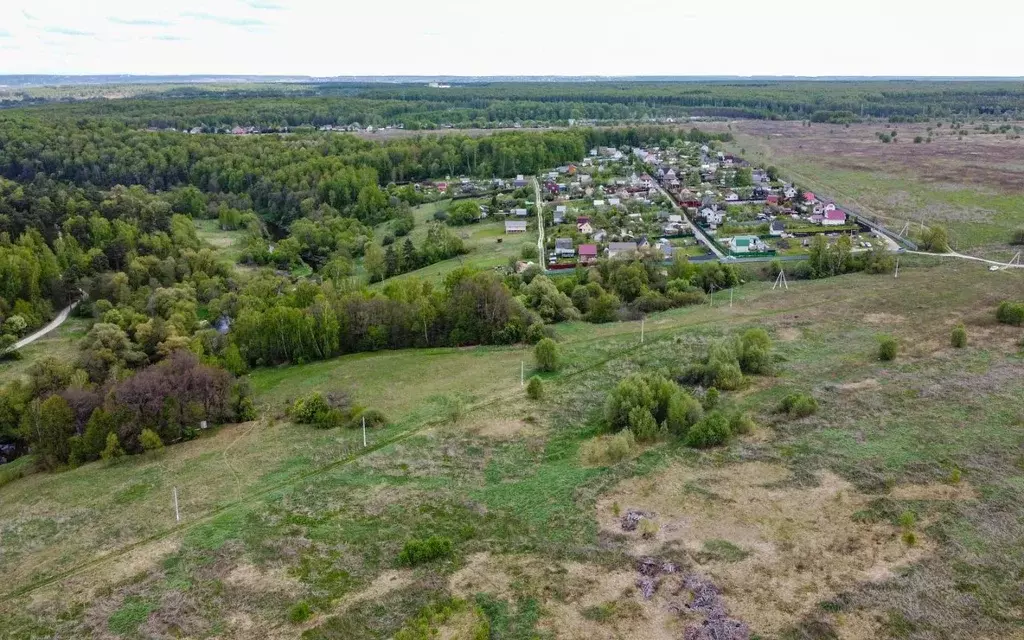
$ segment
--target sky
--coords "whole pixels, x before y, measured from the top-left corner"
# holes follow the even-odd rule
[[[228,74],[341,76],[352,75],[855,75],[1024,76],[1024,42],[1017,30],[1024,13],[1023,4],[1012,0],[974,0],[967,5],[946,0],[860,0],[854,3],[823,0],[594,0],[566,5],[540,0],[495,3],[491,0],[205,0],[0,0],[0,74]]]

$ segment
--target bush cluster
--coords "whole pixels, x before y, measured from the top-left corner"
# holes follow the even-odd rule
[[[450,556],[454,548],[451,540],[442,536],[435,535],[425,539],[410,539],[404,545],[399,555],[398,560],[401,565],[410,567],[422,564],[441,558]]]
[[[996,313],[997,319],[1000,323],[1008,324],[1018,326],[1024,324],[1024,302],[1003,301],[999,306]]]
[[[613,431],[631,430],[637,440],[650,441],[668,433],[683,436],[702,416],[703,410],[699,402],[688,393],[663,376],[656,374],[633,374],[619,382],[609,395],[605,407],[606,422]]]
[[[954,328],[951,334],[951,345],[955,348],[964,348],[967,344],[967,334],[965,326],[961,323]]]
[[[727,390],[733,390],[742,386],[744,374],[758,375],[770,373],[772,368],[771,341],[767,333],[762,329],[750,329],[739,336],[723,340],[711,346],[706,357],[699,363],[692,365],[685,370],[680,378],[680,382]]]
[[[342,396],[331,394],[325,396],[318,391],[296,399],[288,413],[296,424],[307,424],[320,428],[326,429],[338,427],[360,427],[365,419],[367,428],[377,428],[387,425],[387,418],[383,413],[377,410],[349,404],[348,400]]]
[[[533,400],[538,400],[542,398],[544,390],[543,387],[543,383],[540,377],[536,376],[532,376],[529,381],[526,387],[526,393],[529,398]]]
[[[627,458],[637,445],[631,430],[627,429],[614,435],[597,437],[584,443],[581,448],[580,454],[583,461],[590,465],[604,465],[617,463]]]
[[[782,401],[780,407],[781,412],[795,418],[802,418],[816,413],[818,406],[817,400],[813,396],[803,393],[793,393],[785,397]]]

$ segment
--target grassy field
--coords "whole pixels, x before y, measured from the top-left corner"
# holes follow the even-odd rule
[[[1017,250],[1009,246],[1012,231],[1024,225],[1024,198],[1018,189],[1024,176],[1024,165],[1020,161],[1024,148],[1024,141],[999,134],[982,134],[966,123],[967,135],[960,137],[949,122],[907,125],[861,124],[848,126],[789,122],[741,121],[717,127],[730,128],[736,139],[732,147],[754,162],[778,166],[787,177],[812,190],[825,194],[898,230],[910,222],[912,233],[918,233],[921,225],[940,224],[947,226],[956,249],[985,257],[1008,258]],[[876,133],[898,131],[898,143],[881,143]],[[932,142],[913,143],[917,136]]]
[[[466,255],[432,264],[426,267],[386,280],[383,284],[395,280],[415,277],[435,282],[441,282],[446,274],[461,265],[487,270],[508,265],[509,258],[519,258],[523,247],[536,245],[537,237],[535,228],[519,234],[505,234],[503,220],[498,218],[491,218],[475,224],[458,227],[452,227],[452,231],[462,239],[468,251]],[[429,224],[434,220],[433,216],[436,211],[445,211],[451,201],[439,201],[414,208],[416,224],[410,236],[416,246],[421,248],[426,238]],[[374,233],[378,238],[383,237],[386,226],[382,225]],[[400,245],[404,240],[398,237],[396,244]],[[531,225],[535,224],[535,219],[531,219]]]
[[[195,219],[194,223],[200,240],[214,249],[220,258],[227,261],[236,266],[242,251],[241,243],[245,233],[241,230],[235,231],[225,231],[220,229],[218,219]]]
[[[71,637],[388,638],[426,618],[437,633],[406,637],[470,638],[485,620],[491,638],[678,638],[690,617],[671,612],[673,575],[646,601],[636,589],[635,558],[648,554],[672,560],[718,584],[728,610],[764,638],[1024,638],[1023,556],[1024,388],[1019,329],[994,323],[994,306],[1024,289],[1020,273],[987,271],[982,265],[905,261],[899,277],[859,275],[794,283],[783,293],[757,281],[704,305],[649,316],[641,346],[638,323],[558,326],[564,366],[546,378],[545,400],[528,401],[519,385],[520,362],[532,374],[531,352],[524,348],[439,349],[361,354],[315,364],[259,370],[251,374],[263,418],[253,423],[222,426],[153,458],[138,457],[116,466],[94,464],[61,474],[33,474],[0,487],[0,571],[6,596],[0,603],[0,638]],[[599,432],[601,407],[613,383],[633,371],[676,371],[704,352],[711,341],[757,325],[772,334],[777,370],[723,396],[727,405],[751,411],[759,427],[726,447],[698,453],[670,440],[643,446],[615,466],[583,463],[579,448]],[[370,433],[366,450],[358,431],[325,431],[287,423],[281,410],[293,397],[311,390],[348,393],[358,403],[385,410],[392,423]],[[406,541],[437,535],[451,540],[452,554],[410,569],[397,560]],[[809,418],[790,419],[775,412],[781,398],[795,390],[814,394],[821,409]],[[648,538],[620,530],[618,514],[627,509],[649,510],[659,530]],[[902,348],[895,362],[879,362],[876,337],[883,332],[898,337]],[[949,347],[949,331],[962,320],[971,340],[963,351]],[[175,524],[171,492],[180,491],[183,521]]]
[[[5,384],[15,379],[26,378],[28,369],[33,363],[43,357],[51,356],[67,361],[76,359],[78,354],[77,342],[85,336],[90,324],[89,320],[73,317],[69,317],[62,325],[35,342],[21,349],[21,360],[0,360],[0,385]]]

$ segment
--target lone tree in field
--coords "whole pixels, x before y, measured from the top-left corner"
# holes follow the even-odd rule
[[[955,348],[964,348],[967,344],[967,334],[965,326],[961,323],[954,328],[951,335],[951,345]]]
[[[898,344],[895,338],[887,335],[879,336],[879,359],[883,361],[891,361],[895,359],[898,351]]]
[[[537,366],[541,371],[552,372],[557,370],[559,364],[558,350],[557,345],[551,338],[544,338],[538,342],[535,348],[535,357]]]
[[[947,230],[943,227],[939,226],[932,226],[925,231],[922,237],[921,248],[927,251],[939,253],[944,253],[950,250]]]

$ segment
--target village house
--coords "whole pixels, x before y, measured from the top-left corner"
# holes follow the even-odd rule
[[[634,242],[610,242],[608,248],[608,256],[613,259],[621,257],[627,257],[637,252],[637,244]]]
[[[725,218],[725,211],[719,211],[708,207],[701,210],[701,217],[704,219],[705,223],[713,227],[717,227],[723,223]]]
[[[782,236],[785,230],[785,227],[782,221],[778,220],[770,222],[769,232],[771,236],[778,237]]]
[[[779,199],[778,195],[768,195],[766,199],[767,204],[773,206],[777,206],[779,203]]]
[[[553,216],[553,220],[555,224],[560,224],[564,222],[564,219],[567,212],[567,207],[564,205],[558,205],[555,209]]]
[[[527,231],[527,221],[520,221],[510,220],[505,222],[505,234],[518,233],[522,233]]]
[[[797,191],[794,187],[790,186],[783,191],[785,198],[790,199],[796,198]]]
[[[732,253],[749,253],[762,252],[767,250],[767,246],[756,236],[736,236],[731,240],[730,245]]]
[[[523,175],[517,175],[513,183],[516,188],[518,188],[526,186],[526,181]]]
[[[598,255],[597,245],[593,244],[581,244],[579,247],[579,262],[584,265],[591,264],[597,260],[597,253]]]
[[[524,217],[528,216],[528,210],[524,208],[517,208],[513,210],[514,215],[518,217]]]
[[[735,202],[739,200],[739,195],[734,192],[728,192],[725,197],[725,200],[731,202]]]
[[[570,258],[575,256],[575,250],[573,246],[573,242],[571,238],[557,238],[555,241],[555,247],[554,252],[557,258],[561,258],[565,257]]]
[[[603,242],[607,237],[607,232],[603,228],[594,232],[592,237],[594,241],[599,242]]]
[[[846,224],[846,213],[837,209],[834,209],[826,211],[820,223],[825,226],[840,226]]]

